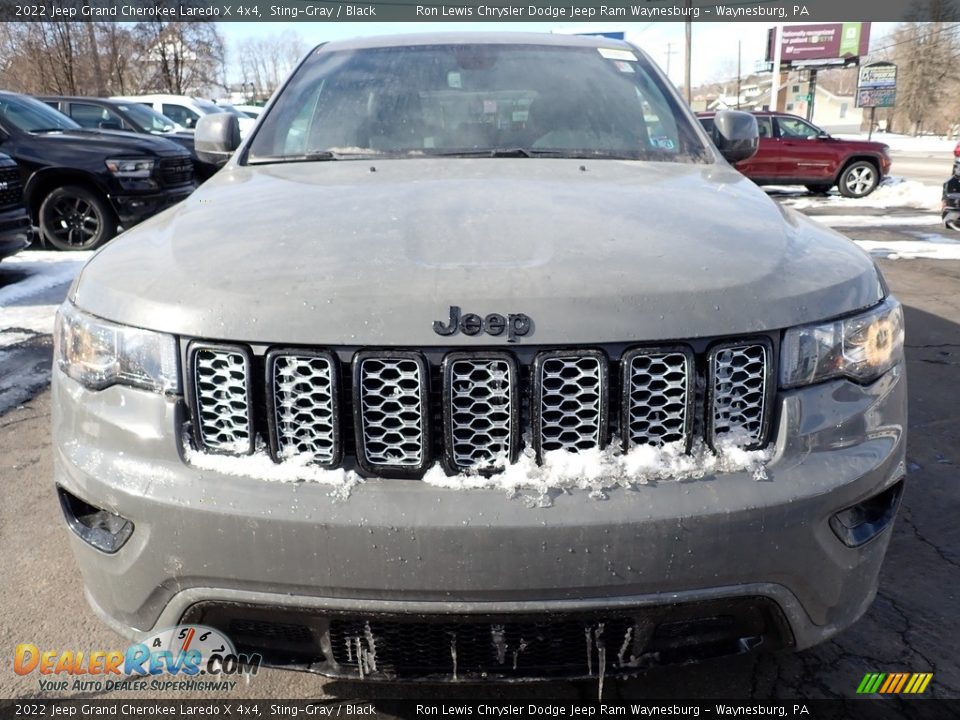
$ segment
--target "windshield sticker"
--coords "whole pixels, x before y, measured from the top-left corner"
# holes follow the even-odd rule
[[[620,72],[627,73],[635,73],[633,66],[628,62],[616,60],[612,62],[619,70]]]
[[[462,80],[460,72],[448,72],[447,79],[448,87],[457,89],[462,88]]]
[[[637,61],[635,54],[630,51],[626,50],[600,47],[598,50],[602,57],[612,60],[631,61]]]

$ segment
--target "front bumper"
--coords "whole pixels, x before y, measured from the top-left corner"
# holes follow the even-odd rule
[[[109,198],[121,225],[128,228],[186,199],[197,187],[194,182],[189,184],[171,187],[159,192],[140,194],[133,194],[111,193]]]
[[[0,259],[11,256],[28,246],[31,240],[32,232],[32,226],[29,216],[24,208],[20,207],[5,211],[0,211]]]
[[[861,547],[847,547],[829,526],[833,515],[896,484],[905,474],[906,382],[901,365],[868,387],[837,381],[779,394],[770,481],[756,481],[745,472],[610,491],[607,501],[592,500],[585,491],[560,495],[550,508],[535,508],[495,490],[451,491],[408,480],[367,480],[345,500],[334,500],[327,485],[271,483],[186,466],[181,448],[182,402],[118,386],[92,394],[56,370],[53,379],[56,484],[87,502],[132,520],[135,530],[116,554],[107,555],[70,533],[92,606],[114,628],[131,636],[205,616],[197,609],[229,607],[323,616],[340,613],[412,618],[493,617],[636,611],[688,603],[755,598],[771,601],[786,620],[788,640],[799,649],[818,643],[858,620],[872,601],[889,536],[887,529]]]

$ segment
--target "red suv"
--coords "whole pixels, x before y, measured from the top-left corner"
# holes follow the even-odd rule
[[[835,184],[843,196],[856,198],[870,194],[889,172],[891,162],[887,145],[875,142],[838,139],[798,116],[774,112],[754,112],[759,130],[759,147],[757,153],[749,159],[736,164],[737,169],[759,185],[804,185],[813,193],[825,193]],[[709,134],[713,134],[713,113],[699,113],[698,118]]]

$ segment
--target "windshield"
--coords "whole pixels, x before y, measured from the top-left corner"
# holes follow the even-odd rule
[[[645,59],[626,49],[538,45],[460,44],[362,49],[350,51],[319,52],[303,64],[265,118],[250,147],[247,160],[254,163],[375,156],[420,157],[424,155],[598,157],[676,161],[708,160],[709,154],[671,92],[664,87]]]
[[[10,96],[0,95],[0,118],[23,132],[44,132],[79,129],[81,126],[65,115],[45,104],[32,98],[17,96]]]
[[[176,129],[176,125],[171,119],[156,111],[143,105],[135,103],[127,105],[118,105],[117,107],[127,115],[129,121],[138,127],[142,131],[150,133],[163,133],[170,132]]]

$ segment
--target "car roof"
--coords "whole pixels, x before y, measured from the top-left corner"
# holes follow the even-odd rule
[[[95,102],[110,104],[112,106],[126,101],[116,99],[96,97],[78,96],[48,95],[34,95],[36,99],[45,101],[49,100],[53,100],[71,102]]]
[[[314,51],[328,51],[430,45],[487,44],[519,44],[564,47],[609,48],[615,49],[634,50],[634,46],[626,42],[601,36],[592,36],[540,33],[502,32],[439,32],[435,33],[420,33],[400,34],[338,40],[319,45]]]

